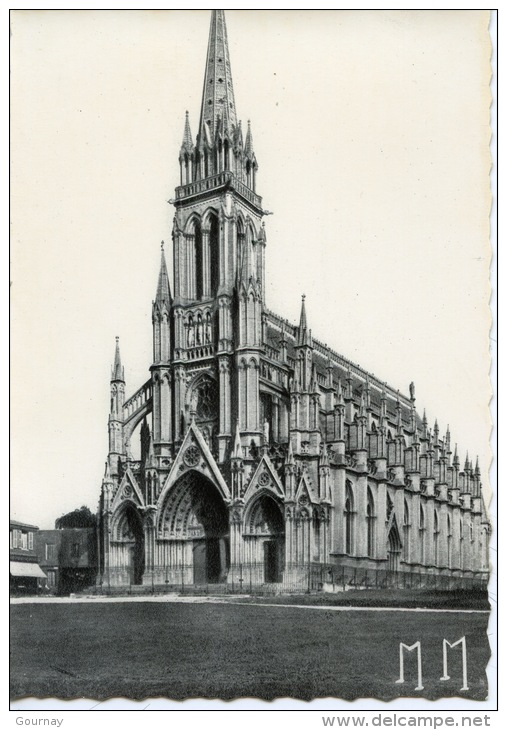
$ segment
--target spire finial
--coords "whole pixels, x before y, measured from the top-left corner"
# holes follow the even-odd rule
[[[115,348],[114,364],[113,367],[111,380],[124,381],[124,369],[122,366],[120,353],[119,338],[117,335],[115,338],[116,343]]]
[[[201,110],[199,129],[199,142],[202,143],[206,138],[206,127],[213,136],[217,126],[218,117],[221,117],[224,130],[230,131],[237,126],[235,105],[224,10],[212,10],[210,26]]]

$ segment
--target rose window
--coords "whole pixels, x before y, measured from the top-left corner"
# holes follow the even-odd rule
[[[184,460],[185,464],[189,467],[195,467],[199,463],[200,457],[200,453],[197,447],[191,444],[186,450],[184,454]]]
[[[270,483],[270,478],[268,473],[266,472],[262,472],[259,477],[258,480],[259,485],[263,487],[267,487]]]

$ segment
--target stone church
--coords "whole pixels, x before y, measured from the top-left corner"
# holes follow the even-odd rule
[[[244,132],[236,112],[224,11],[212,11],[199,126],[194,140],[187,112],[179,158],[180,184],[175,191],[172,239],[174,281],[170,284],[163,245],[158,283],[152,307],[153,353],[147,381],[128,398],[118,340],[112,369],[108,453],[100,500],[101,585],[105,586],[230,584],[292,589],[315,587],[312,576],[319,572],[319,588],[332,584],[389,585],[392,580],[410,587],[414,575],[432,585],[453,586],[455,579],[486,580],[488,573],[488,537],[490,528],[482,495],[480,467],[467,456],[462,467],[449,431],[432,426],[416,412],[414,384],[404,396],[314,338],[302,298],[299,324],[292,324],[265,306],[265,213],[257,187],[258,167],[250,124]],[[134,459],[131,449],[134,439],[140,441],[140,459]]]

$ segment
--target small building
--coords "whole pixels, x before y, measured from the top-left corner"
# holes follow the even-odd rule
[[[61,595],[80,591],[89,586],[94,584],[97,572],[96,532],[94,528],[65,528],[50,530],[38,530],[35,539],[35,550],[39,563],[47,578],[47,587],[49,592]]]
[[[41,569],[37,559],[37,554],[34,548],[34,537],[39,531],[39,527],[10,519],[10,593],[16,595],[36,595],[46,583],[46,575]]]

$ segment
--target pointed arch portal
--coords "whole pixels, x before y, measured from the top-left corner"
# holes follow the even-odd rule
[[[116,540],[124,549],[127,574],[129,578],[129,583],[134,585],[142,583],[145,565],[144,556],[144,534],[143,527],[140,515],[132,504],[127,503],[121,510],[116,527]]]
[[[264,583],[277,583],[282,581],[284,563],[285,527],[282,512],[276,500],[268,494],[262,494],[256,498],[249,511],[246,523],[247,533],[254,538],[258,548],[262,545],[262,553],[256,557],[262,561],[264,570]]]
[[[226,580],[229,563],[229,528],[228,511],[218,491],[211,481],[196,471],[190,471],[179,479],[169,493],[161,518],[160,529],[162,537],[190,543],[193,574],[194,584],[218,583]]]

